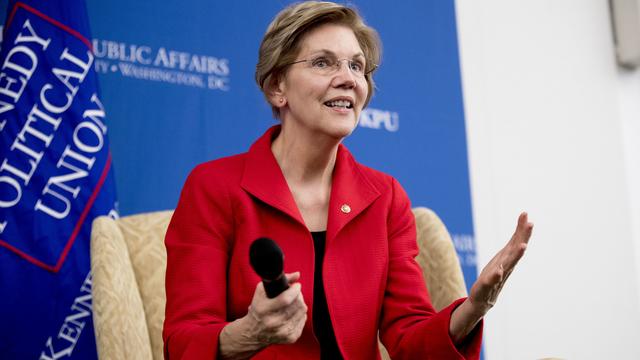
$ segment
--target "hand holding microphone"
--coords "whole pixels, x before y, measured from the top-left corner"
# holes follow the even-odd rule
[[[301,285],[297,282],[300,277],[300,272],[287,274],[283,273],[284,263],[284,256],[282,250],[273,240],[266,238],[259,238],[250,246],[249,256],[251,265],[263,280],[257,284],[247,315],[230,323],[224,327],[220,335],[220,354],[224,357],[233,354],[247,358],[252,356],[266,346],[273,344],[288,344],[295,343],[301,335],[307,318],[307,309],[301,290]]]
[[[294,343],[301,336],[307,317],[307,308],[301,290],[301,284],[297,282],[300,277],[300,272],[284,274],[284,255],[281,249],[273,240],[266,238],[259,238],[251,245],[249,253],[251,265],[263,281],[257,285],[248,315],[251,319],[254,336],[259,342],[265,345],[274,344],[287,344]]]

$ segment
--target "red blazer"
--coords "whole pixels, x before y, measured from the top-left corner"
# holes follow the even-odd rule
[[[216,359],[219,334],[227,323],[245,315],[259,279],[249,264],[248,251],[251,241],[264,236],[274,239],[284,251],[286,272],[300,271],[303,295],[308,307],[308,319],[301,337],[295,344],[269,346],[256,355],[257,359],[319,359],[319,345],[313,334],[314,247],[311,235],[304,223],[283,175],[270,149],[272,140],[279,130],[277,126],[268,130],[246,153],[209,162],[197,166],[188,177],[166,235],[167,259],[166,288],[167,302],[163,335],[166,353],[173,359]],[[463,344],[456,349],[448,333],[450,314],[460,300],[438,313],[432,307],[419,266],[414,259],[417,254],[415,222],[407,195],[394,178],[357,163],[345,147],[340,145],[337,155],[330,198],[323,275],[328,306],[338,345],[346,359],[380,359],[376,338],[378,333],[393,359],[458,359],[479,357],[482,331],[480,325]]]

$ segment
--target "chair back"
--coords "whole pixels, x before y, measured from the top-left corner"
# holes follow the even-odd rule
[[[421,267],[434,308],[438,311],[449,305],[455,300],[467,296],[467,292],[465,282],[455,247],[450,235],[440,218],[430,209],[423,207],[417,207],[412,210],[416,219],[417,241],[419,248],[419,254],[416,259]]]

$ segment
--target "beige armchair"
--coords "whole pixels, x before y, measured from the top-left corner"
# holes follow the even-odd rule
[[[163,239],[173,211],[163,211],[124,217],[116,220],[106,217],[97,218],[93,224],[91,239],[91,267],[93,274],[93,314],[99,359],[163,359],[162,327],[164,318],[166,252]],[[458,298],[466,296],[465,284],[451,239],[445,227],[435,213],[425,208],[414,208],[420,252],[417,258],[422,268],[434,306],[439,310]],[[383,348],[383,358],[389,358]]]

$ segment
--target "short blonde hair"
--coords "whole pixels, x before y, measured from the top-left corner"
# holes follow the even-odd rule
[[[256,66],[255,80],[269,101],[268,93],[270,86],[280,80],[290,63],[295,61],[300,51],[300,40],[313,29],[325,24],[336,24],[346,26],[352,30],[365,56],[369,73],[365,76],[368,87],[368,94],[364,106],[368,104],[373,94],[375,86],[372,75],[374,70],[380,62],[382,49],[380,39],[376,31],[367,25],[355,9],[331,2],[308,1],[290,5],[278,13],[267,29],[260,46],[258,62]],[[272,105],[272,110],[275,117],[279,119],[279,109]]]

